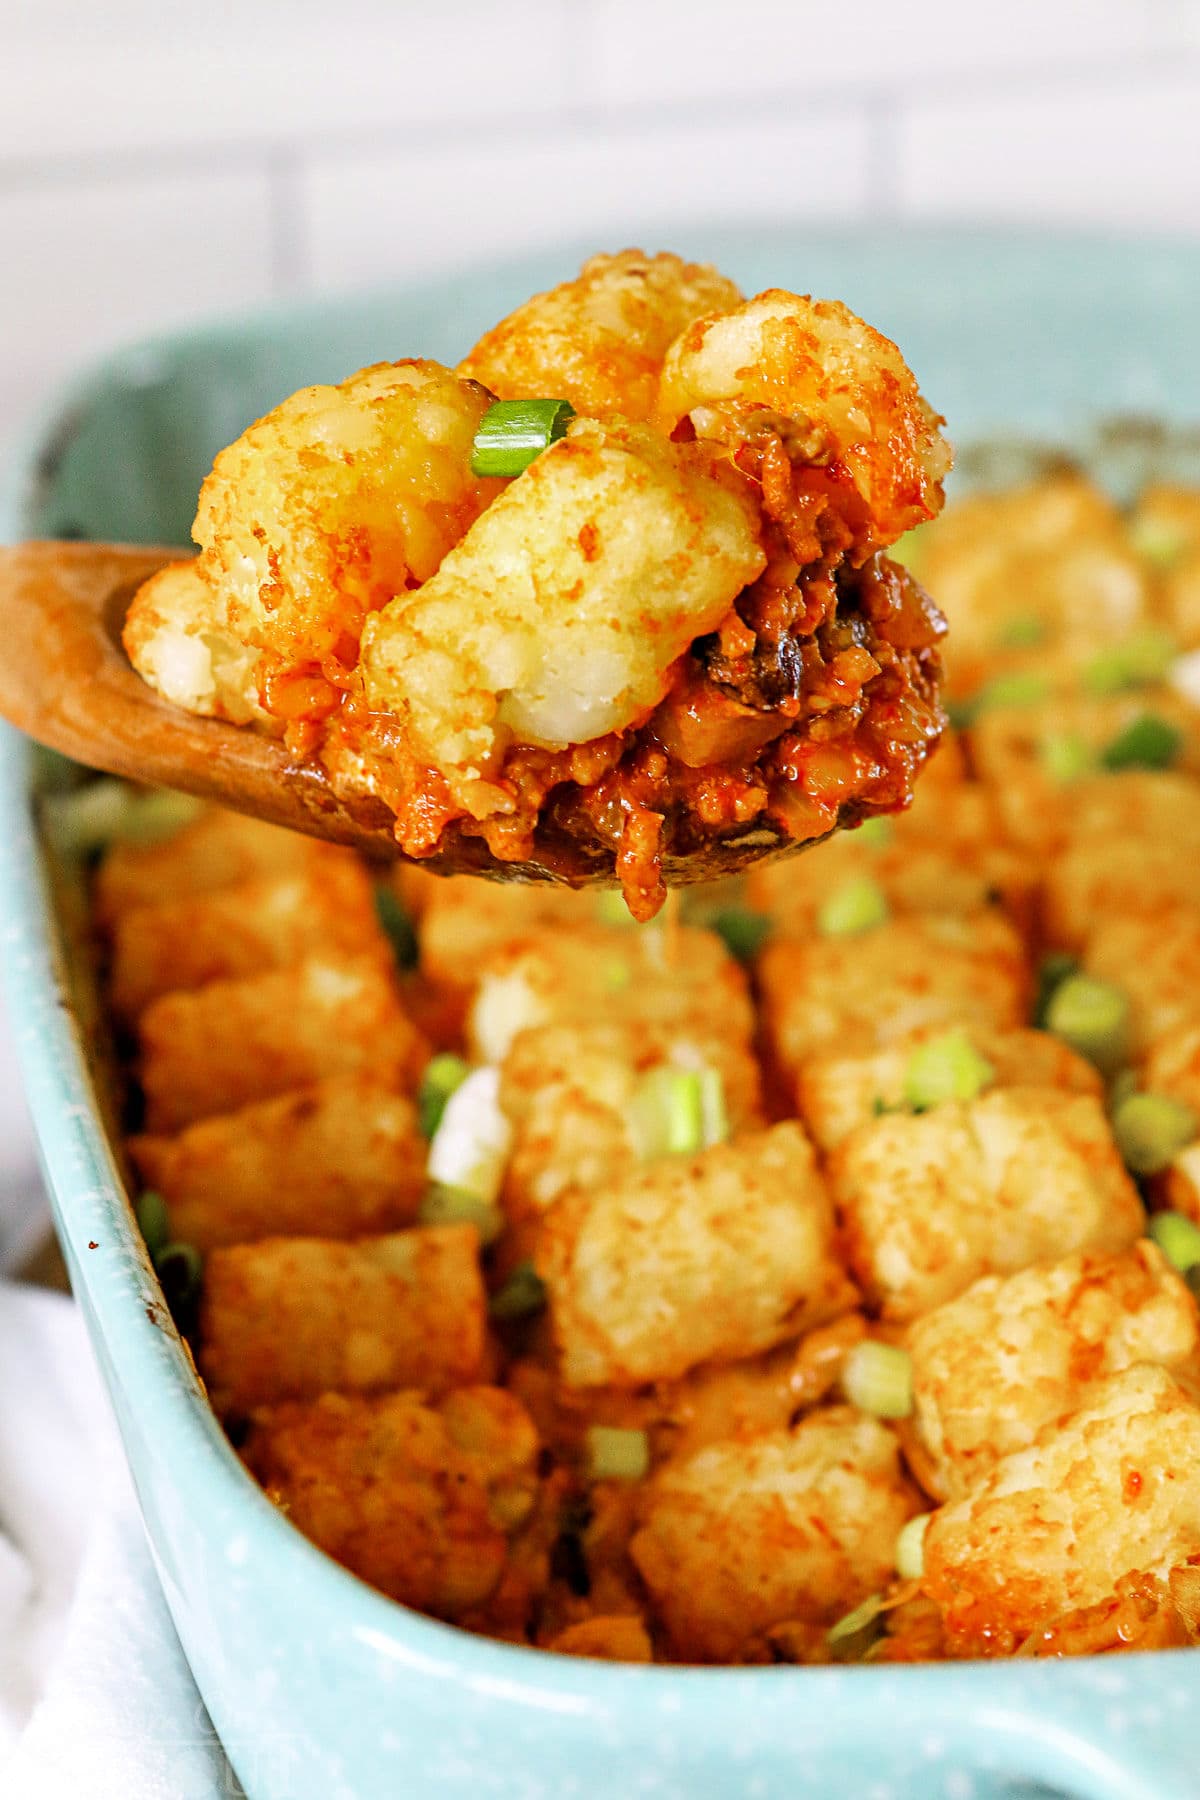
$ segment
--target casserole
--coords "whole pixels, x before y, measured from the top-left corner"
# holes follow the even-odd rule
[[[911,1668],[716,1670],[619,1668],[540,1655],[473,1638],[403,1611],[354,1581],[308,1546],[255,1490],[216,1428],[145,1263],[100,1118],[91,974],[72,929],[73,892],[44,862],[32,818],[37,764],[24,745],[6,737],[0,786],[3,940],[19,1037],[64,1247],[111,1388],[165,1590],[197,1679],[232,1760],[251,1796],[414,1794],[804,1793],[1002,1794],[1029,1780],[1076,1795],[1168,1795],[1193,1792],[1186,1712],[1200,1675],[1190,1653],[1100,1662]],[[1130,316],[1094,246],[1047,249],[1050,270],[1071,268],[1066,299],[1036,307],[1037,247],[915,239],[875,249],[846,240],[804,245],[793,258],[811,284],[858,297],[893,257],[893,299],[876,310],[892,330],[907,305],[925,317],[928,352],[947,322],[925,298],[936,257],[943,256],[943,293],[960,295],[973,270],[981,286],[1015,280],[1009,331],[965,356],[984,359],[967,430],[1048,425],[1045,396],[1022,391],[1026,366],[1047,378],[1053,345],[1037,335],[1101,267],[1106,280],[1062,362],[1050,399],[1080,441],[1090,419],[1088,365],[1107,369],[1104,405],[1131,404],[1148,367],[1123,349]],[[235,384],[273,333],[263,324],[149,352],[75,391],[73,420],[18,469],[19,506],[4,523],[14,532],[75,528],[106,535],[182,537],[192,473],[174,483],[169,460],[96,455],[121,420],[146,454],[148,421],[186,415],[184,368],[214,396],[230,394],[212,375],[223,366],[245,411],[275,397],[262,385],[248,398]],[[1182,366],[1183,310],[1193,253],[1179,253],[1175,333],[1160,279],[1143,338],[1161,347],[1161,387],[1141,397],[1158,412],[1184,414],[1195,393]],[[317,311],[275,328],[280,355],[261,364],[260,383],[271,381],[323,323]],[[1023,314],[1032,320],[1028,362],[1014,362]],[[131,487],[106,490],[107,468],[123,460]],[[739,275],[767,249],[724,252]],[[1147,253],[1146,267],[1176,268],[1162,246]],[[358,342],[347,361],[379,352],[379,337]],[[528,291],[543,275],[525,268],[513,282]],[[943,344],[941,376],[950,376],[953,353]]]

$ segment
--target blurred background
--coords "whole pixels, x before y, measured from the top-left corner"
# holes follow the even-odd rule
[[[0,439],[63,373],[109,342],[272,299],[406,279],[573,238],[612,248],[691,222],[1005,222],[1200,234],[1200,0],[917,0],[904,8],[886,0],[507,0],[337,0],[0,0],[0,246]]]
[[[989,224],[1110,232],[1117,262],[1123,238],[1142,233],[1200,239],[1200,0],[847,0],[824,5],[788,0],[336,0],[0,0],[0,450],[70,372],[113,343],[260,304],[432,276],[573,240],[607,248],[696,244],[695,226]],[[34,1195],[33,1155],[0,1015],[0,1193]]]

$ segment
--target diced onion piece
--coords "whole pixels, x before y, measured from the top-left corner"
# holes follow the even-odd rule
[[[451,1053],[440,1053],[432,1058],[424,1070],[418,1094],[418,1113],[420,1130],[427,1139],[432,1139],[438,1129],[450,1098],[470,1075],[470,1066],[463,1058]]]
[[[489,1204],[497,1200],[512,1140],[512,1128],[499,1103],[500,1079],[499,1069],[489,1066],[474,1070],[450,1095],[429,1147],[428,1172],[430,1180],[472,1194]]]
[[[817,922],[819,931],[825,936],[845,936],[859,934],[884,923],[889,915],[887,897],[875,882],[865,877],[847,882],[827,897],[818,911]]]
[[[418,1222],[425,1226],[468,1224],[475,1226],[484,1245],[494,1242],[504,1229],[504,1215],[499,1208],[462,1189],[434,1182],[425,1192],[417,1214]]]
[[[1100,753],[1100,763],[1111,773],[1130,769],[1165,770],[1173,766],[1183,742],[1182,734],[1178,728],[1157,714],[1147,712],[1140,715],[1114,737]]]
[[[1092,694],[1107,695],[1135,687],[1154,684],[1166,678],[1178,653],[1177,643],[1170,635],[1154,628],[1147,628],[1101,650],[1084,669],[1084,684]]]
[[[995,1068],[971,1043],[964,1030],[958,1029],[944,1034],[920,1046],[910,1057],[904,1076],[904,1098],[914,1110],[922,1111],[947,1101],[974,1099],[995,1079]]]
[[[711,929],[721,937],[730,953],[739,961],[748,962],[753,960],[772,930],[771,920],[764,914],[740,907],[729,907],[718,911],[711,920]]]
[[[910,1416],[913,1404],[913,1385],[911,1357],[905,1349],[867,1338],[851,1348],[842,1363],[841,1384],[847,1399],[861,1410],[878,1418],[896,1419]]]
[[[1200,1226],[1182,1214],[1170,1210],[1153,1214],[1149,1222],[1148,1234],[1178,1272],[1183,1274],[1200,1265]]]
[[[1043,737],[1039,745],[1039,759],[1046,774],[1058,784],[1065,785],[1086,775],[1094,767],[1093,754],[1082,737],[1072,733],[1052,733]]]
[[[860,1660],[882,1632],[883,1594],[877,1593],[866,1598],[834,1624],[826,1634],[826,1642],[835,1659],[842,1661]]]
[[[524,1260],[514,1267],[505,1283],[493,1294],[489,1303],[489,1313],[493,1319],[504,1322],[513,1322],[532,1317],[544,1309],[547,1301],[547,1289],[530,1260]]]
[[[589,1477],[594,1481],[611,1480],[638,1481],[644,1479],[649,1470],[650,1458],[648,1435],[644,1430],[593,1425],[587,1429],[585,1436]]]
[[[552,443],[563,437],[575,413],[570,403],[564,399],[535,398],[496,401],[485,412],[475,433],[471,463],[472,473],[482,477],[513,477],[519,475]]]
[[[1147,1176],[1161,1172],[1197,1134],[1198,1122],[1195,1114],[1185,1105],[1167,1096],[1153,1093],[1132,1093],[1121,1100],[1112,1114],[1113,1133],[1127,1167],[1134,1175]]]
[[[49,798],[45,804],[45,818],[49,834],[61,854],[86,856],[117,842],[143,847],[166,841],[197,817],[204,803],[194,797],[167,790],[142,791],[113,777],[94,780],[70,793]]]
[[[1045,1008],[1045,1027],[1106,1073],[1114,1071],[1126,1061],[1129,1013],[1128,999],[1120,989],[1083,974],[1071,974],[1059,983],[1051,995]]]
[[[924,1538],[933,1514],[926,1512],[913,1517],[903,1527],[896,1541],[894,1557],[897,1574],[904,1580],[917,1580],[921,1578],[924,1568]]]
[[[376,882],[373,894],[376,915],[381,928],[389,940],[398,966],[407,969],[415,967],[418,957],[418,947],[416,934],[412,919],[392,887],[387,882]]]

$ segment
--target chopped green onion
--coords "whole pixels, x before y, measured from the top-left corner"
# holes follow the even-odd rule
[[[170,1310],[177,1323],[186,1324],[200,1292],[203,1269],[202,1259],[196,1248],[189,1243],[170,1241],[161,1246],[153,1256],[152,1260]]]
[[[1037,972],[1037,992],[1034,1008],[1034,1023],[1039,1028],[1045,1029],[1047,1011],[1050,1001],[1058,987],[1069,977],[1078,971],[1079,965],[1076,958],[1066,952],[1051,952],[1042,959]]]
[[[373,893],[375,911],[380,926],[389,940],[398,966],[407,969],[415,967],[418,960],[418,943],[413,921],[392,887],[387,882],[376,882]]]
[[[154,1190],[146,1190],[139,1197],[135,1205],[135,1216],[148,1252],[152,1259],[170,1241],[170,1230],[168,1210],[162,1195]]]
[[[1184,1270],[1184,1280],[1193,1298],[1200,1302],[1200,1261]]]
[[[1138,1092],[1138,1076],[1132,1068],[1122,1068],[1112,1077],[1108,1087],[1107,1102],[1110,1117],[1114,1114],[1124,1101]]]
[[[974,1099],[995,1079],[995,1068],[971,1043],[964,1030],[958,1029],[946,1033],[920,1046],[910,1057],[904,1076],[904,1098],[915,1111],[923,1111],[946,1101]]]
[[[1114,1071],[1126,1061],[1130,1002],[1120,989],[1083,974],[1068,975],[1055,989],[1045,1009],[1045,1027],[1091,1061],[1103,1072]]]
[[[873,850],[879,850],[890,846],[894,836],[894,823],[889,817],[876,815],[867,819],[857,828],[856,841]]]
[[[534,1316],[545,1308],[547,1301],[547,1290],[531,1261],[525,1260],[516,1265],[503,1285],[492,1295],[489,1305],[489,1313],[493,1319],[504,1322],[514,1322]]]
[[[702,1115],[702,1146],[706,1148],[726,1141],[730,1134],[730,1125],[726,1106],[723,1079],[719,1071],[712,1068],[705,1068],[700,1074],[701,1111]]]
[[[1093,753],[1081,737],[1072,733],[1054,733],[1043,736],[1038,747],[1039,760],[1046,774],[1057,783],[1065,785],[1087,774],[1094,766]]]
[[[427,1167],[429,1180],[471,1193],[489,1204],[497,1200],[512,1144],[512,1126],[500,1103],[500,1070],[487,1066],[472,1070],[446,1098],[442,1115],[430,1142]]]
[[[606,890],[598,891],[594,898],[595,915],[599,923],[612,927],[628,927],[634,924],[621,890]]]
[[[694,1071],[661,1070],[665,1150],[670,1154],[690,1154],[700,1149],[704,1140],[704,1114],[701,1076]]]
[[[647,1160],[671,1154],[691,1154],[725,1140],[729,1132],[722,1077],[715,1069],[696,1071],[660,1066],[645,1073],[638,1083],[629,1109],[629,1125],[640,1155]]]
[[[440,1124],[448,1101],[470,1074],[470,1065],[460,1056],[450,1053],[440,1053],[430,1060],[423,1073],[417,1100],[419,1124],[422,1135],[427,1139],[432,1139]]]
[[[849,881],[829,895],[820,907],[817,917],[818,930],[825,936],[841,936],[856,935],[878,926],[886,921],[890,913],[886,895],[874,881],[864,877]]]
[[[604,964],[601,970],[602,985],[611,993],[622,992],[629,987],[632,981],[632,969],[624,959],[614,958]]]
[[[743,907],[730,907],[718,911],[711,920],[711,929],[719,935],[732,955],[741,962],[752,961],[772,931],[772,921],[764,914]]]
[[[1022,708],[1036,705],[1049,698],[1050,686],[1047,676],[1033,671],[1024,671],[996,676],[986,684],[973,699],[973,719],[981,712],[1004,708]]]
[[[1088,691],[1100,697],[1135,687],[1154,684],[1165,679],[1178,653],[1178,647],[1174,639],[1166,633],[1149,628],[1105,648],[1085,668],[1082,678]]]
[[[1134,518],[1129,527],[1129,536],[1135,550],[1142,559],[1162,572],[1178,561],[1188,547],[1188,535],[1183,530],[1160,519],[1143,517]]]
[[[1182,732],[1175,726],[1155,713],[1143,713],[1115,736],[1101,752],[1100,759],[1102,766],[1111,772],[1133,769],[1165,770],[1173,765],[1183,742]]]
[[[997,647],[1009,649],[1033,648],[1042,644],[1046,636],[1045,622],[1039,615],[1030,613],[1014,616],[1002,623],[996,634],[995,640]]]
[[[1184,1215],[1171,1211],[1162,1211],[1153,1215],[1149,1222],[1148,1233],[1167,1259],[1181,1275],[1200,1266],[1200,1227]]]
[[[1164,1095],[1152,1093],[1134,1093],[1122,1100],[1112,1115],[1113,1133],[1127,1167],[1134,1175],[1147,1176],[1159,1173],[1169,1165],[1177,1153],[1196,1137],[1198,1125],[1196,1115],[1186,1106]]]
[[[899,1533],[895,1547],[894,1557],[896,1572],[905,1580],[919,1580],[924,1571],[924,1538],[933,1514],[926,1512],[915,1516],[908,1521]]]
[[[916,575],[922,551],[916,540],[922,527],[917,526],[902,534],[888,549],[887,554],[890,560],[901,563],[911,573]]]
[[[882,1594],[877,1593],[870,1596],[836,1622],[826,1634],[826,1642],[835,1659],[841,1661],[861,1660],[873,1643],[877,1641],[883,1632],[882,1618],[884,1603]]]
[[[629,1429],[595,1425],[588,1428],[585,1435],[589,1476],[593,1481],[608,1480],[639,1481],[648,1474],[650,1461],[648,1434],[642,1429]]]
[[[60,853],[85,857],[118,842],[144,848],[168,840],[199,815],[204,803],[196,798],[167,790],[142,791],[115,778],[99,778],[69,793],[48,798],[44,806],[47,829]]]
[[[565,399],[538,398],[496,401],[485,412],[475,433],[471,463],[472,473],[485,477],[511,477],[519,475],[550,445],[563,437],[576,412]]]
[[[504,1215],[498,1207],[465,1190],[434,1182],[428,1187],[422,1198],[417,1216],[418,1222],[425,1226],[468,1224],[476,1227],[482,1244],[489,1245],[499,1237],[504,1227]]]
[[[905,1349],[867,1338],[853,1346],[844,1358],[841,1374],[841,1384],[847,1399],[861,1410],[879,1418],[905,1418],[912,1412],[913,1388],[911,1357]]]

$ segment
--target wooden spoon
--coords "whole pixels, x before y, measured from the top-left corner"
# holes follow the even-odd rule
[[[244,727],[190,714],[161,699],[131,667],[121,643],[121,627],[134,592],[151,574],[186,552],[93,543],[32,542],[0,549],[0,613],[4,636],[0,667],[0,714],[35,740],[80,762],[130,779],[193,794],[284,827],[391,858],[399,857],[390,810],[377,798],[337,793],[319,763],[296,764],[280,741]],[[470,872],[508,881],[615,884],[612,847],[543,833],[540,826],[536,854],[523,862],[496,861],[481,838],[449,832],[445,849],[418,865],[442,873]],[[778,829],[757,823],[734,835],[663,856],[663,874],[671,885],[723,877],[766,855],[797,849]]]

